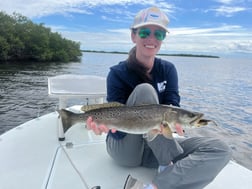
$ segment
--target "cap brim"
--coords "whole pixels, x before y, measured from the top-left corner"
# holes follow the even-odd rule
[[[165,30],[169,33],[169,30],[167,28],[160,24],[153,22],[147,22],[149,23],[144,23],[132,26],[131,29],[137,29],[137,28],[149,25],[153,25],[158,26]]]

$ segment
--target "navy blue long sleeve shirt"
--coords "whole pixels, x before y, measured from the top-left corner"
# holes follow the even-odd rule
[[[161,104],[165,104],[169,105],[171,104],[175,106],[179,106],[180,100],[179,92],[178,87],[178,79],[177,72],[175,66],[171,63],[167,61],[157,58],[155,58],[153,67],[150,73],[152,78],[149,83],[154,87],[158,95],[160,105]],[[131,70],[127,66],[127,61],[123,61],[118,64],[110,68],[110,71],[107,77],[107,101],[110,102],[115,102],[113,101],[119,102],[125,104],[128,98],[134,89],[137,85],[146,82],[141,79],[137,73]],[[125,137],[125,133],[120,132],[112,133],[110,131],[109,135],[113,135],[111,136],[118,139]]]

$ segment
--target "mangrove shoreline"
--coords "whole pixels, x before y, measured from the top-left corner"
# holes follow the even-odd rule
[[[206,55],[198,54],[200,55],[194,54],[188,54],[184,53],[172,54],[160,53],[156,55],[165,56],[173,56],[188,57],[192,57],[207,58],[220,58],[219,56],[211,55]],[[128,52],[112,51],[104,51],[88,50],[80,50],[83,52],[98,53],[102,53],[117,54],[128,54]]]

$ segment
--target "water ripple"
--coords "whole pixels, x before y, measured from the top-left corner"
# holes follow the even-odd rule
[[[252,70],[252,65],[250,60],[217,59],[173,57],[161,57],[172,62],[176,65],[179,77],[179,81],[181,100],[181,106],[188,109],[203,112],[207,118],[215,120],[218,124],[218,127],[212,125],[202,128],[185,131],[188,136],[209,136],[219,138],[230,145],[233,151],[233,158],[238,162],[251,169],[252,169],[252,102],[251,98],[252,94],[252,80],[251,76]],[[38,116],[54,111],[58,103],[57,99],[48,98],[47,81],[47,77],[63,74],[89,74],[107,77],[109,67],[127,58],[127,55],[111,54],[101,54],[85,53],[81,63],[71,62],[73,63],[29,64],[0,64],[0,101],[0,133],[5,132],[14,127]],[[74,104],[76,101],[71,101],[68,105]],[[80,103],[85,103],[83,99]]]

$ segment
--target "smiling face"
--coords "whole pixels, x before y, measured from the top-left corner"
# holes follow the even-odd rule
[[[157,39],[155,36],[155,31],[162,31],[164,30],[160,27],[153,25],[148,25],[137,29],[136,32],[132,32],[131,36],[132,40],[136,45],[137,56],[140,57],[153,57],[157,54],[160,49],[162,42],[162,41]],[[139,30],[145,28],[146,28],[150,30],[151,31],[150,35],[144,38],[141,38],[139,35]]]

